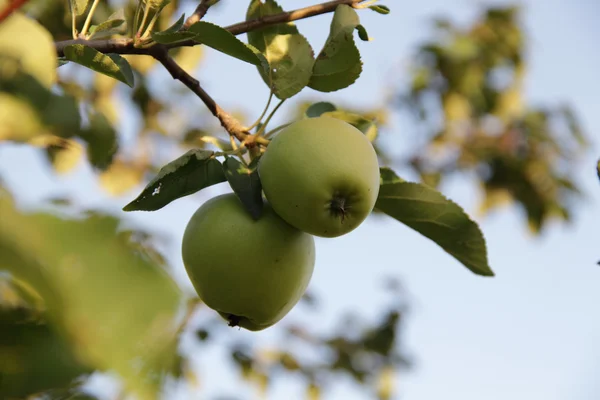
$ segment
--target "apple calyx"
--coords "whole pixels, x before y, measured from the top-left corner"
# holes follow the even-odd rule
[[[239,324],[241,321],[243,317],[241,317],[237,315],[232,314],[228,314],[227,317],[228,322],[228,326],[233,327],[240,326]]]
[[[342,224],[348,212],[351,207],[347,204],[349,200],[344,196],[339,194],[335,194],[331,200],[328,206],[329,210],[334,217],[340,217]]]

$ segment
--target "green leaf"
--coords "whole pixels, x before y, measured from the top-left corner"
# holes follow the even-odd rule
[[[358,78],[362,71],[362,63],[359,51],[355,44],[353,34],[354,30],[359,24],[359,19],[357,14],[353,8],[347,5],[340,5],[336,8],[330,28],[330,32],[328,38],[323,47],[314,64],[311,78],[308,86],[315,90],[326,92],[331,92],[345,88],[353,84]]]
[[[192,39],[196,36],[193,32],[182,31],[180,32],[173,32],[167,33],[163,32],[151,33],[151,36],[154,41],[161,44],[171,44],[188,40]]]
[[[473,221],[469,217],[460,206],[444,197],[441,193],[425,185],[409,182],[396,182],[381,185],[377,201],[375,207],[380,211],[403,223],[433,241],[477,275],[486,276],[495,276],[488,264],[486,244],[479,226]]]
[[[101,170],[105,170],[111,163],[118,149],[118,142],[117,133],[108,120],[104,115],[98,112],[93,112],[88,115],[90,125],[80,135],[87,143],[87,153],[90,163],[95,167]]]
[[[69,0],[70,2],[71,7],[71,11],[74,15],[79,16],[83,14],[86,10],[89,2],[89,0]]]
[[[323,113],[330,112],[338,110],[337,109],[334,104],[327,102],[317,102],[309,106],[305,112],[305,115],[310,118],[320,117]]]
[[[185,22],[185,14],[182,14],[180,18],[171,26],[163,31],[157,33],[173,33],[179,31],[183,26]]]
[[[380,170],[380,183],[381,185],[388,184],[404,182],[406,182],[406,181],[398,176],[392,169],[385,167],[381,167]]]
[[[123,381],[128,392],[138,399],[156,399],[164,373],[174,356],[181,292],[162,265],[146,255],[143,246],[132,244],[128,236],[122,233],[120,221],[114,217],[91,212],[73,219],[46,213],[23,214],[6,195],[0,194],[0,269],[6,269],[32,286],[43,300],[53,329],[63,335],[79,361],[96,370],[115,372]],[[59,357],[63,350],[55,347],[53,357]]]
[[[205,150],[190,150],[182,156],[162,167],[156,177],[150,181],[146,187],[138,197],[123,208],[124,211],[152,211],[160,209],[176,199],[195,193],[206,187],[226,181],[221,163],[213,157],[214,152]]]
[[[300,34],[295,24],[291,23],[285,23],[247,32],[248,42],[261,52],[266,58],[271,69],[267,72],[259,68],[259,72],[263,80],[273,91],[276,97],[283,99],[289,98],[300,92],[309,83],[314,62],[314,54],[312,48],[306,38]],[[263,3],[259,0],[252,0],[247,11],[247,19],[263,18],[269,15],[281,13],[283,9],[273,0],[267,0]]]
[[[251,216],[256,220],[260,218],[263,209],[262,188],[257,169],[252,170],[246,167],[236,159],[232,157],[227,157],[223,165],[226,177],[231,187]]]
[[[188,32],[191,32],[195,34],[194,40],[223,53],[256,66],[260,68],[263,73],[268,73],[269,69],[269,63],[259,50],[253,46],[245,44],[227,30],[217,25],[203,21],[198,21],[188,28]]]
[[[26,309],[8,308],[0,307],[0,360],[11,360],[0,364],[0,398],[4,399],[15,398],[25,398],[35,392],[68,385],[76,378],[81,375],[91,373],[93,369],[82,364],[66,339],[46,323],[38,321],[32,312]]]
[[[378,133],[378,129],[375,121],[366,118],[358,114],[348,112],[339,110],[322,113],[322,116],[327,116],[345,121],[352,125],[364,133],[371,142],[374,141]]]
[[[133,88],[134,82],[134,78],[132,69],[126,59],[117,54],[104,54],[90,47],[80,44],[70,45],[65,47],[64,52],[65,58],[71,61],[118,80]]]
[[[364,41],[369,41],[371,40],[367,32],[365,27],[363,25],[359,24],[356,28],[358,32],[359,38]]]
[[[183,15],[171,26],[163,31],[159,32],[151,32],[151,36],[154,41],[158,43],[164,44],[168,44],[188,40],[195,36],[196,34],[184,31],[180,32],[178,31],[183,27],[185,20],[185,14],[181,14]]]
[[[390,8],[384,5],[372,5],[368,7],[368,8],[380,14],[386,15],[390,13]]]
[[[597,163],[597,173],[599,180],[600,178],[600,158]]]
[[[98,25],[94,25],[89,29],[90,38],[98,39],[98,38],[112,35],[114,33],[118,33],[122,31],[116,28],[120,28],[126,21],[124,14],[124,10],[120,8],[120,10],[114,13],[105,21]]]

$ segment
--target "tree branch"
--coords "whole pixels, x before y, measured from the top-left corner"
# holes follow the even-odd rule
[[[238,23],[225,27],[231,34],[238,35],[277,24],[290,22],[303,19],[322,14],[333,12],[339,5],[344,4],[354,7],[365,0],[337,0],[290,11],[258,18]],[[150,55],[150,48],[142,49],[133,47],[133,39],[129,39],[120,38],[118,39],[81,41],[83,40],[71,40],[56,42],[57,56],[62,57],[66,46],[74,44],[84,44],[97,50],[104,53],[108,52],[118,54],[145,54]],[[187,47],[201,44],[193,40],[188,40],[165,46],[168,48]],[[198,7],[202,6],[203,1]]]
[[[28,0],[13,0],[4,10],[0,11],[0,23],[4,20],[14,12],[24,5]]]
[[[180,81],[199,97],[214,116],[218,118],[221,124],[229,134],[237,139],[250,149],[257,144],[265,145],[269,143],[268,139],[249,134],[244,126],[232,116],[224,111],[202,87],[198,81],[177,64],[169,54],[169,49],[186,46],[193,46],[201,44],[193,40],[167,45],[157,44],[144,48],[135,47],[133,39],[125,38],[104,40],[89,40],[79,39],[55,42],[58,57],[64,56],[65,47],[75,44],[83,44],[104,53],[144,55],[152,56],[163,65],[173,78]],[[365,0],[336,0],[287,12],[265,16],[231,25],[225,28],[232,34],[237,35],[281,23],[285,23],[335,11],[338,5],[344,4],[354,7]],[[183,30],[192,25],[203,17],[211,6],[219,0],[201,0],[195,11],[186,21]]]
[[[201,86],[198,80],[190,75],[180,66],[176,62],[168,53],[168,49],[163,46],[153,46],[150,50],[153,57],[163,65],[173,78],[180,81],[199,97],[213,115],[218,118],[222,125],[231,135],[235,137],[241,142],[248,136],[243,126],[238,121],[223,110],[214,100]]]
[[[246,21],[231,25],[225,28],[227,30],[232,34],[237,35],[251,31],[261,29],[273,25],[295,21],[326,13],[333,12],[340,5],[345,4],[353,7],[365,0],[335,0],[286,12],[266,16]]]

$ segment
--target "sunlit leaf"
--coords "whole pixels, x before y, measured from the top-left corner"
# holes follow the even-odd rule
[[[81,144],[74,140],[70,139],[63,139],[58,143],[49,145],[46,149],[46,153],[55,171],[60,174],[65,174],[71,171],[79,165],[84,155],[84,150]]]
[[[69,0],[71,7],[71,11],[74,15],[79,16],[83,14],[86,10],[89,2],[91,0]]]
[[[295,24],[291,23],[279,24],[261,29],[253,30],[247,33],[249,43],[261,52],[266,58],[270,67],[269,74],[259,67],[260,75],[266,84],[271,88],[276,96],[281,99],[292,97],[303,89],[309,82],[314,61],[314,56],[312,48],[306,38],[300,34]],[[282,8],[273,0],[267,0],[263,3],[259,0],[252,0],[247,10],[246,19],[260,18],[283,12]]]
[[[144,175],[144,170],[141,166],[119,160],[118,160],[110,164],[110,166],[99,175],[99,183],[111,196],[120,196],[128,192],[137,186],[142,182]]]
[[[190,150],[179,158],[162,167],[157,176],[149,182],[147,186],[137,198],[123,208],[124,211],[152,211],[160,209],[176,199],[192,194],[206,187],[226,181],[221,163],[213,157],[214,152],[205,150]]]
[[[29,103],[9,94],[0,92],[0,122],[0,142],[7,140],[19,142],[23,142],[27,141],[43,132],[43,125],[35,109]]]
[[[57,77],[57,60],[53,37],[47,29],[35,20],[26,16],[22,12],[16,11],[0,23],[0,64],[5,68],[9,68],[8,60],[18,62],[17,68],[23,72],[31,75],[48,89],[53,85]]]
[[[347,5],[339,5],[336,9],[331,23],[329,35],[320,53],[317,57],[313,67],[312,75],[308,86],[316,90],[324,92],[330,92],[342,89],[348,87],[356,81],[362,72],[362,63],[359,51],[354,41],[353,33],[359,24],[359,19],[355,10],[351,7]]]
[[[326,116],[342,120],[352,125],[364,133],[371,142],[374,141],[378,133],[378,129],[376,124],[374,120],[371,120],[361,115],[353,113],[340,110],[333,111],[328,111],[321,114],[322,116]]]
[[[239,161],[232,157],[227,157],[223,165],[225,175],[231,187],[251,216],[256,220],[261,216],[263,207],[262,188],[257,169],[252,170],[245,166]]]
[[[80,44],[65,46],[64,53],[66,59],[89,68],[97,72],[105,74],[126,84],[132,88],[134,84],[134,79],[133,72],[127,60],[117,54],[104,54],[90,47]]]
[[[488,264],[486,243],[481,231],[477,224],[473,222],[460,206],[444,197],[441,193],[425,185],[409,182],[395,182],[381,185],[378,198],[376,204],[376,208],[432,240],[448,253],[459,261],[475,274],[483,276],[495,276]]]

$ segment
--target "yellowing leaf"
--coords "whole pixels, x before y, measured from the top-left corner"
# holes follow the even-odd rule
[[[314,384],[310,384],[307,388],[307,400],[320,400],[321,398],[321,391],[319,387]]]
[[[377,384],[377,388],[378,398],[381,400],[387,400],[391,399],[394,389],[394,371],[393,367],[389,366],[385,366],[382,370],[378,378]]]
[[[49,89],[56,82],[57,76],[56,70],[58,65],[54,43],[52,36],[45,28],[36,21],[24,15],[23,13],[16,11],[0,23],[0,65],[4,64],[6,60],[18,60],[21,65],[22,71],[31,75],[41,83]]]
[[[194,46],[192,47],[183,47],[179,48],[174,58],[179,65],[183,69],[187,72],[191,74],[198,67],[201,60],[203,59],[204,53],[202,46]]]
[[[75,169],[82,160],[85,152],[83,146],[77,141],[70,139],[61,139],[59,144],[49,146],[46,150],[53,167],[58,174],[65,174]]]
[[[0,142],[6,140],[20,142],[24,142],[44,132],[44,128],[35,110],[28,103],[8,94],[0,92]]]
[[[140,184],[143,178],[143,170],[137,166],[128,164],[122,161],[114,161],[108,168],[108,169],[100,174],[99,179],[101,185],[111,196],[120,196],[128,192]]]
[[[444,100],[444,109],[445,117],[447,122],[452,122],[465,120],[469,118],[471,113],[471,107],[469,101],[465,97],[458,93],[454,92],[450,92]]]

